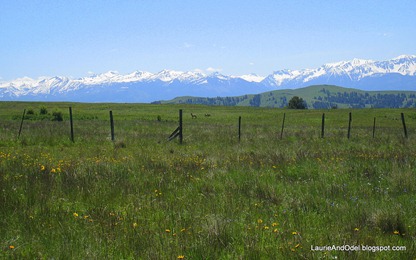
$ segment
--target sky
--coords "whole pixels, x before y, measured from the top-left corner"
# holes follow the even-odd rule
[[[387,60],[403,54],[416,55],[416,1],[329,0],[292,0],[288,1],[272,0],[211,0],[207,1],[169,0],[0,0],[0,80],[5,81],[27,76],[33,78],[44,76],[67,76],[75,78],[112,71],[126,74],[138,70],[156,73],[164,69],[184,71],[201,71],[208,74],[216,71],[226,75],[241,75],[253,73],[266,76],[277,70],[316,68],[323,64],[356,58],[378,60]]]

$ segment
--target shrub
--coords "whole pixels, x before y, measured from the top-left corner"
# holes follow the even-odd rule
[[[63,121],[63,116],[62,112],[53,112],[52,117],[53,115],[52,121]]]
[[[40,115],[47,115],[48,112],[46,107],[44,106],[43,105],[40,109]]]
[[[35,113],[33,109],[28,109],[26,113],[26,115],[34,115]]]

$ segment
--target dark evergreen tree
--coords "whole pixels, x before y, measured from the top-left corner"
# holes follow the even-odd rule
[[[305,101],[301,98],[297,96],[295,96],[290,99],[288,106],[289,109],[307,109],[307,105]]]

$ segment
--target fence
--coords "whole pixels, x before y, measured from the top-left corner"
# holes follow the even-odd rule
[[[252,120],[242,125],[243,116],[238,116],[238,123],[235,132],[231,130],[229,131],[231,139],[235,138],[239,142],[241,142],[243,133],[252,139],[257,137],[260,131],[255,128],[263,128],[263,131],[275,132],[275,139],[286,139],[297,132],[292,130],[297,128],[294,127],[287,129],[287,120],[290,121],[291,117],[298,120],[299,114],[292,114],[287,116],[285,111],[282,116],[281,110],[275,110],[281,117],[281,127],[278,127],[280,123],[276,119],[274,123],[271,118],[266,125],[255,125],[256,122]],[[178,137],[179,143],[182,144],[184,139],[183,133],[185,128],[189,127],[188,136],[192,135],[196,132],[202,131],[194,128],[201,121],[205,122],[205,129],[212,129],[216,126],[209,125],[212,119],[211,114],[207,114],[202,118],[198,118],[196,114],[190,113],[192,117],[192,121],[188,121],[185,125],[183,118],[183,110],[179,108],[178,125],[173,132],[169,135],[170,131],[164,130],[165,140],[171,141],[176,139]],[[308,128],[312,133],[311,129],[320,129],[320,138],[327,138],[329,132],[335,128],[329,129],[325,122],[328,120],[328,116],[322,113],[320,126],[314,123],[313,125],[299,124],[300,123],[295,124],[301,132]],[[345,126],[346,130],[345,138],[350,139],[354,137],[354,132],[352,112],[348,112],[348,120],[345,120]],[[72,107],[69,107],[69,139],[73,142],[75,142],[74,133],[75,135],[73,113]],[[109,117],[110,127],[108,130],[111,141],[116,141],[115,124],[112,110],[109,110]],[[372,130],[368,135],[376,139],[378,131],[376,123],[376,117],[368,118],[367,122],[373,121],[372,125],[368,124],[368,128]],[[402,135],[406,140],[408,137],[408,131],[406,123],[406,118],[403,112],[400,115]],[[25,108],[20,123],[17,138],[21,138],[26,110]],[[221,125],[222,128],[233,128],[231,121],[230,123]],[[306,116],[318,119],[317,111]],[[338,124],[337,137],[340,137],[343,130]],[[149,129],[150,125],[147,124],[148,131],[154,132],[157,129]],[[400,128],[400,124],[397,123],[394,127],[396,130]],[[160,128],[161,124],[155,124],[153,128]],[[133,134],[133,138],[137,138],[139,136]],[[309,138],[315,136],[314,134],[310,134]],[[93,129],[100,129],[100,127],[93,127]],[[122,125],[117,129],[123,129]],[[363,132],[363,126],[361,126],[361,132]],[[98,136],[103,135],[101,132],[101,134],[97,133]],[[158,116],[158,121],[160,121],[160,116]],[[341,115],[338,111],[337,116]],[[79,124],[85,122],[77,122]],[[171,125],[172,121],[168,123]],[[125,128],[132,128],[129,126]],[[381,131],[383,128],[379,127]],[[280,134],[276,134],[280,131]],[[108,134],[103,134],[107,136]],[[160,139],[160,134],[158,138]]]

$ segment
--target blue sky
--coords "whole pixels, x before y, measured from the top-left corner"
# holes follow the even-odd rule
[[[195,1],[179,0],[82,0],[0,0],[0,80],[9,80],[20,77],[59,76],[83,77],[93,73],[102,73],[113,69],[124,74],[139,70],[155,73],[164,69],[191,71],[198,69],[208,73],[216,70],[227,75],[239,75],[254,73],[265,76],[276,70],[314,68],[326,63],[356,58],[384,60],[404,54],[416,54],[416,1],[381,1],[360,0],[340,1],[336,0],[320,1],[224,0]]]

